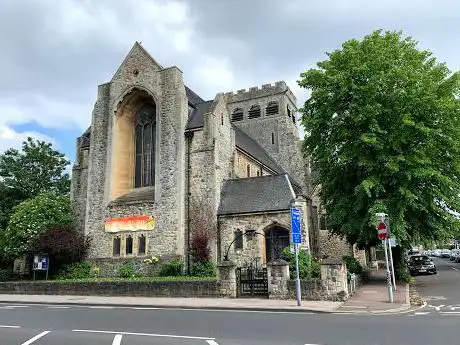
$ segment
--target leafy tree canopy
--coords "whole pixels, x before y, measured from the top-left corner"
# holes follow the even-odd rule
[[[451,72],[444,64],[438,63],[430,51],[418,49],[416,41],[397,32],[376,31],[360,40],[353,39],[345,42],[340,49],[328,54],[328,59],[317,64],[318,68],[309,70],[301,74],[300,86],[311,90],[311,96],[306,102],[302,110],[302,122],[306,129],[304,151],[312,157],[312,165],[316,170],[315,181],[320,187],[320,197],[328,215],[328,224],[333,232],[345,236],[349,241],[363,245],[372,244],[376,241],[375,212],[389,213],[392,232],[402,244],[407,245],[413,241],[439,239],[451,235],[458,226],[455,218],[449,210],[460,210],[459,204],[460,186],[459,180],[460,136],[459,74]]]
[[[52,192],[61,195],[68,195],[70,190],[70,183],[69,174],[65,173],[66,166],[70,163],[63,154],[53,149],[52,144],[37,140],[35,141],[29,137],[23,143],[21,151],[12,148],[0,155],[0,179],[6,187],[10,188],[20,193],[26,198],[30,198],[44,192]]]
[[[68,197],[58,196],[51,193],[44,193],[34,198],[26,200],[14,208],[14,212],[9,221],[4,238],[3,249],[6,256],[11,259],[34,250],[33,246],[37,241],[41,235],[51,228],[57,227],[70,226],[72,223],[72,216],[70,199]]]

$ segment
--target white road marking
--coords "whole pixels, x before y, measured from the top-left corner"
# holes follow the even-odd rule
[[[116,334],[118,335],[115,335],[112,345],[119,345],[121,344],[122,336],[121,334]]]
[[[65,306],[50,306],[46,308],[50,309],[68,309],[71,307]]]
[[[87,308],[94,309],[114,309],[114,307],[108,306],[90,306]]]
[[[25,342],[20,345],[29,345],[36,341],[37,340],[41,338],[51,332],[49,331],[45,331],[41,333],[32,338]]]
[[[445,306],[446,305],[442,305],[435,307],[436,312],[437,311],[440,311],[441,308]]]
[[[20,326],[16,326],[6,325],[0,325],[0,328],[16,328],[14,329],[20,328]]]
[[[27,308],[30,306],[20,305],[8,305],[4,307],[8,308]]]
[[[8,310],[12,310],[15,308],[9,307],[0,307],[0,309]]]
[[[445,314],[450,315],[448,314],[453,315],[460,315],[460,312],[452,311],[450,312],[440,312],[440,314]]]
[[[415,312],[414,315],[426,315],[430,314],[430,312]]]
[[[457,271],[458,269],[455,267],[451,267],[452,269]]]
[[[214,340],[207,340],[206,342],[210,345],[220,345]]]
[[[214,338],[210,337],[203,337],[187,336],[177,335],[155,334],[144,333],[122,332],[107,331],[101,330],[81,330],[75,329],[77,330],[72,330],[73,332],[92,333],[112,334],[123,335],[147,336],[152,337],[178,338],[185,339],[207,340],[214,340]]]

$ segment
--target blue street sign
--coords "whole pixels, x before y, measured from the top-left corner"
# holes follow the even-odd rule
[[[296,244],[300,244],[302,243],[301,230],[301,212],[300,210],[295,208],[291,208],[291,225],[292,243]]]

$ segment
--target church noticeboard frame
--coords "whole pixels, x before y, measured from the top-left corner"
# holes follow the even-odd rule
[[[156,220],[154,216],[127,216],[129,217],[109,218],[104,221],[104,226],[105,232],[113,233],[123,231],[128,231],[153,230],[156,224]]]

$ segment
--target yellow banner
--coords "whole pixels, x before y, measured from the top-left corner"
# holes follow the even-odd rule
[[[153,230],[156,224],[156,219],[152,216],[127,216],[129,217],[112,218],[106,219],[104,222],[105,231],[108,232],[131,231],[146,230]]]

